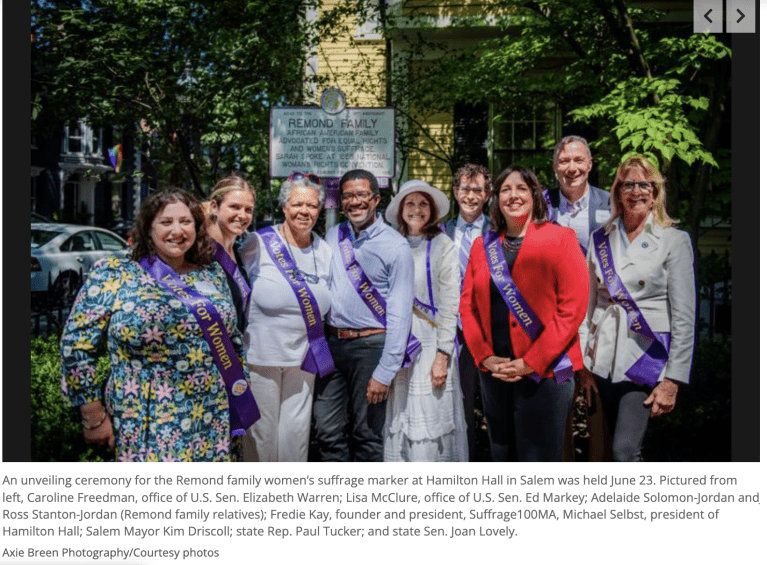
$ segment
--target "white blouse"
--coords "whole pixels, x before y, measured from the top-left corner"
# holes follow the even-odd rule
[[[435,321],[437,325],[437,348],[453,353],[460,296],[460,275],[458,265],[458,256],[455,244],[446,234],[440,233],[431,240],[431,253],[430,262],[433,299],[438,310]],[[427,283],[426,262],[426,251],[428,242],[424,236],[408,236],[415,267],[414,285],[416,298],[425,304],[430,305],[429,291]]]
[[[298,300],[292,288],[265,249],[263,239],[256,233],[251,233],[242,245],[239,251],[252,288],[248,312],[248,323],[245,334],[245,348],[248,364],[268,366],[301,366],[308,349],[306,327]],[[331,248],[322,238],[313,233],[312,245],[303,249],[287,244],[278,229],[277,233],[290,252],[300,270],[311,275],[318,275],[319,281],[315,283],[306,281],[315,298],[324,319],[330,308],[330,272]]]

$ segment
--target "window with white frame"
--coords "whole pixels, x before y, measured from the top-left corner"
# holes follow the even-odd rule
[[[84,125],[82,121],[77,120],[69,123],[65,128],[65,132],[62,151],[64,153],[73,153],[80,154],[83,152],[84,132]]]
[[[92,155],[102,155],[102,131],[100,128],[94,129],[89,128],[90,132],[90,146]]]
[[[101,129],[92,129],[83,119],[70,121],[65,127],[62,145],[62,153],[66,154],[91,155],[100,155],[102,151],[102,140]]]
[[[383,39],[380,30],[381,19],[378,5],[374,6],[363,5],[357,15],[357,23],[354,38],[358,40],[378,40]]]

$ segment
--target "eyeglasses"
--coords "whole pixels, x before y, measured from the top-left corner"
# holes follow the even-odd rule
[[[349,192],[341,194],[341,198],[342,202],[349,202],[356,199],[362,202],[365,202],[371,199],[375,195],[371,192],[358,192],[356,193]]]
[[[632,192],[635,187],[642,193],[649,193],[653,187],[653,183],[649,182],[642,181],[638,182],[630,181],[626,181],[622,183],[621,189],[623,193],[628,193]]]
[[[321,181],[320,181],[319,177],[313,174],[308,174],[300,172],[292,172],[287,178],[288,181],[297,181],[305,178],[314,184],[321,185]]]
[[[290,276],[299,281],[305,281],[311,284],[317,284],[320,279],[318,275],[307,273],[301,270],[296,268],[287,271]]]
[[[478,197],[480,197],[486,192],[484,188],[471,187],[467,186],[458,186],[458,191],[463,194],[472,194]]]

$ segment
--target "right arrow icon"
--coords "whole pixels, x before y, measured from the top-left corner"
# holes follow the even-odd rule
[[[719,3],[718,5],[726,5],[725,19],[727,33],[753,33],[756,31],[755,0],[711,0]],[[701,15],[709,8],[714,8],[710,18],[717,22],[717,5],[710,4],[706,0],[707,4],[701,8],[698,14],[699,22],[705,26],[709,25]],[[716,24],[715,23],[711,25],[712,29]]]

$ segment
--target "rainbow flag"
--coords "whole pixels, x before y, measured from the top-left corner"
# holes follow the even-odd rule
[[[122,144],[118,144],[112,148],[108,149],[108,151],[112,165],[116,173],[119,173],[123,162],[123,155]]]

